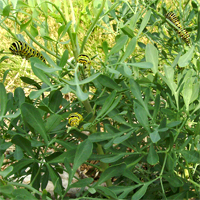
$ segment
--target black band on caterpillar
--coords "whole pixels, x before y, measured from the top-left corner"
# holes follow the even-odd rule
[[[29,59],[31,57],[37,57],[44,62],[45,62],[45,59],[42,54],[38,51],[34,49],[24,42],[20,41],[17,41],[12,43],[9,49],[13,54],[18,55],[19,55],[26,58],[27,59]]]
[[[190,43],[190,37],[187,31],[181,27],[181,25],[178,19],[174,13],[172,12],[170,12],[166,14],[166,18],[170,20],[178,29],[176,29],[176,31],[184,41],[188,44]]]

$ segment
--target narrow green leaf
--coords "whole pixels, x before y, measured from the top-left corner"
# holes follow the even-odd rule
[[[6,114],[7,100],[7,96],[5,88],[3,84],[4,83],[0,83],[0,121],[1,121],[3,116]]]
[[[50,80],[48,79],[46,75],[42,70],[35,67],[34,64],[36,63],[32,62],[31,61],[31,66],[33,71],[36,76],[49,86],[51,86]]]
[[[191,102],[191,97],[193,92],[192,88],[193,90],[193,80],[190,78],[188,78],[183,87],[182,93],[186,108],[186,112],[189,113],[189,105]]]
[[[14,95],[15,101],[18,105],[18,107],[22,106],[20,105],[25,102],[25,94],[22,88],[19,87],[15,89]]]
[[[118,91],[121,90],[121,89],[116,82],[112,79],[105,75],[100,75],[97,80],[98,80],[100,84],[104,86]]]
[[[68,58],[68,54],[69,54],[67,49],[66,49],[63,54],[60,61],[59,66],[61,68],[62,68],[66,65]]]
[[[142,21],[140,28],[138,32],[137,37],[137,39],[142,32],[146,26],[150,18],[151,14],[151,10],[148,10]]]
[[[143,127],[150,133],[149,123],[148,121],[148,117],[146,112],[144,108],[139,104],[135,102],[134,107],[135,114],[137,119],[142,126]]]
[[[137,63],[127,63],[127,65],[128,65],[140,68],[152,68],[153,66],[154,65],[150,62],[139,62]]]
[[[4,82],[5,82],[7,76],[10,70],[10,69],[6,70],[3,75],[3,81],[2,81],[4,85]],[[0,60],[0,63],[1,63],[1,60]],[[1,58],[2,59],[2,58]]]
[[[142,198],[145,194],[149,185],[150,184],[145,184],[132,196],[131,200],[136,200],[137,199],[138,200]]]
[[[122,154],[119,154],[117,155],[109,156],[108,158],[104,158],[100,159],[101,162],[106,163],[111,163],[115,162],[120,159],[124,156],[126,155]]]
[[[122,32],[130,38],[133,38],[134,36],[133,30],[127,26],[125,26],[121,28]]]
[[[106,187],[100,186],[95,187],[96,190],[100,190],[101,191],[106,195],[112,198],[113,199],[118,199],[115,193],[110,189]]]
[[[101,117],[104,113],[106,113],[112,104],[115,99],[116,95],[116,91],[114,89],[112,92],[107,98],[104,104],[103,105],[102,109],[100,111],[97,115],[97,118]]]
[[[45,128],[44,123],[42,119],[42,117],[40,113],[37,108],[36,108],[32,105],[27,103],[23,103],[21,107],[21,112],[23,116],[24,121],[25,121],[41,135],[47,145],[48,143],[48,139]]]
[[[30,158],[26,159],[23,159],[19,161],[16,163],[15,163],[12,165],[11,166],[13,169],[11,172],[6,175],[7,176],[5,177],[10,176],[13,174],[17,174],[15,173],[20,172],[20,170],[26,167],[35,162],[35,159],[31,159]]]
[[[153,115],[153,119],[155,120],[160,109],[160,94],[157,94],[155,99],[155,103]]]
[[[89,177],[90,178],[80,179],[76,182],[74,183],[69,187],[74,188],[81,187],[79,188],[85,187],[92,183],[94,179]]]
[[[149,113],[148,106],[143,100],[140,87],[139,84],[132,79],[130,79],[130,89],[133,95],[137,98],[138,102],[142,105],[149,117],[152,118],[151,114]]]
[[[33,158],[35,158],[35,156],[32,150],[31,146],[31,142],[27,139],[23,137],[20,135],[15,135],[12,139],[12,143],[16,144],[17,145],[23,149],[27,154]]]
[[[36,99],[42,95],[42,93],[43,93],[48,90],[49,90],[49,87],[46,88],[45,88],[35,91],[31,91],[30,96],[29,94],[30,99]]]
[[[128,45],[124,54],[121,60],[119,61],[122,62],[123,62],[131,55],[135,48],[136,44],[137,41],[135,37],[133,38],[132,38]]]
[[[158,71],[158,52],[157,48],[153,45],[152,44],[148,44],[146,45],[145,54],[146,62],[149,62],[153,64],[153,66],[152,70],[155,75]]]
[[[188,65],[190,62],[193,56],[194,48],[194,46],[192,46],[185,54],[181,56],[178,62],[178,64],[180,67],[184,67]]]
[[[124,35],[120,37],[117,41],[113,48],[111,50],[109,54],[110,55],[111,55],[118,52],[123,48],[126,43],[128,39],[128,36],[126,35]]]
[[[79,144],[75,155],[73,169],[74,173],[75,173],[79,166],[90,157],[91,153],[92,155],[93,143],[88,139],[87,139],[84,141],[80,144]]]
[[[71,176],[69,176],[69,182],[70,184],[75,173],[79,166],[89,158],[92,153],[93,145],[93,143],[88,139],[86,139],[86,140],[79,144],[77,149],[76,152],[74,160],[74,163]]]
[[[125,135],[118,137],[115,138],[113,142],[116,144],[119,144],[125,141],[126,140],[132,135],[133,131],[131,131]]]
[[[50,94],[49,99],[49,105],[48,105],[50,109],[54,112],[56,112],[60,109],[59,106],[61,105],[62,101],[62,93],[58,90],[54,90],[56,91],[52,91]]]
[[[124,171],[126,167],[126,164],[124,163],[120,163],[122,164],[114,165],[108,168],[102,173],[100,178],[96,184],[94,185],[100,185],[104,182],[111,178],[112,177],[117,176],[121,176],[119,175],[123,174]]]
[[[156,152],[154,148],[153,144],[151,144],[147,158],[147,162],[151,165],[155,165],[159,160],[158,154]]]
[[[45,163],[48,169],[49,173],[50,176],[52,181],[55,188],[54,191],[60,195],[62,195],[62,184],[59,176],[56,171],[51,167],[53,166],[51,166],[47,163]]]
[[[41,89],[41,86],[34,80],[27,77],[20,77],[21,80],[26,83],[34,86],[38,89]]]
[[[78,98],[80,101],[84,101],[87,100],[89,95],[88,94],[88,93],[83,92],[79,85],[77,85],[76,92],[76,94]]]

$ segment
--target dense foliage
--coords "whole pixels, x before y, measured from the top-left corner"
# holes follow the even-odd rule
[[[9,68],[4,74],[3,79],[0,84],[0,162],[1,170],[0,191],[1,199],[69,199],[69,190],[73,188],[80,188],[76,194],[76,199],[94,199],[98,198],[117,199],[200,199],[200,97],[199,93],[200,81],[199,73],[200,67],[199,53],[200,49],[200,19],[199,2],[194,1],[179,5],[180,10],[172,10],[179,18],[181,24],[191,37],[189,45],[176,34],[176,27],[164,16],[169,11],[166,4],[162,1],[111,1],[92,1],[85,7],[90,25],[80,45],[79,30],[81,20],[72,16],[73,21],[69,21],[69,13],[73,15],[73,6],[67,8],[66,1],[61,5],[46,1],[11,1],[11,5],[5,1],[0,1],[1,28],[7,30],[15,40],[20,40],[25,42],[24,37],[28,37],[31,41],[39,46],[46,62],[34,57],[29,58],[32,71],[40,80],[39,82],[26,77],[20,79],[32,87],[32,91],[26,95],[23,88],[17,87],[13,93],[6,91],[4,83],[9,72]],[[109,39],[103,41],[98,47],[102,51],[101,56],[95,55],[87,62],[88,56],[83,64],[77,62],[78,55],[91,45],[87,41],[97,26],[102,28],[104,34],[112,35],[115,39],[115,44],[110,43]],[[85,165],[95,169],[99,177],[95,177],[90,174],[78,177],[76,173],[79,168]],[[55,38],[50,38],[48,21],[49,17],[55,18],[58,27],[55,31]],[[54,184],[54,196],[45,190],[49,180]],[[68,185],[63,185],[61,175],[64,171],[69,174]],[[72,118],[68,124],[68,118],[71,113],[78,113],[74,116],[76,127],[71,126]],[[31,175],[30,184],[22,183],[27,175]],[[67,44],[67,49],[61,54],[60,47]],[[9,147],[14,146],[14,152],[9,152]],[[15,27],[9,28],[7,23],[12,23]],[[20,35],[14,32],[20,28]],[[37,38],[43,39],[43,45]],[[8,58],[2,57],[1,62]],[[73,182],[74,176],[78,182]],[[18,18],[23,14],[24,18]]]

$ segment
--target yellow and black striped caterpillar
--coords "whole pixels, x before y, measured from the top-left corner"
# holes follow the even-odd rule
[[[74,113],[72,113],[69,115],[68,122],[70,125],[71,126],[78,127],[80,123],[83,119],[83,116],[80,114],[76,112]]]
[[[78,57],[77,62],[82,64],[85,65],[92,63],[91,62],[90,57],[88,55],[84,54],[80,54]]]
[[[24,42],[20,41],[17,41],[12,43],[9,49],[13,54],[18,55],[19,55],[26,58],[27,59],[29,59],[31,57],[37,57],[44,62],[45,62],[45,59],[42,54],[38,51],[34,49]]]
[[[190,37],[187,31],[181,27],[181,25],[178,19],[174,13],[172,12],[170,12],[165,15],[167,19],[168,19],[179,29],[176,29],[177,32],[184,41],[188,44],[190,43]]]

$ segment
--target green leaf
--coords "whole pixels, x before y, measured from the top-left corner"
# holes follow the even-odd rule
[[[17,160],[21,160],[24,156],[23,149],[17,145],[15,147],[14,158]]]
[[[51,114],[53,115],[49,115],[51,116],[47,118],[47,121],[45,125],[46,131],[46,132],[50,132],[51,131],[55,128],[61,123],[62,117],[60,115],[56,114]]]
[[[130,89],[133,95],[137,98],[138,102],[142,105],[149,117],[152,118],[149,112],[147,104],[144,102],[142,97],[141,90],[139,84],[132,79],[130,79]]]
[[[124,132],[120,132],[116,134],[117,133],[109,132],[97,132],[95,133],[94,133],[90,135],[89,135],[88,139],[93,142],[99,142],[111,139],[117,136],[118,135],[122,135],[123,133]]]
[[[170,184],[171,185],[174,187],[178,187],[176,188],[181,187],[184,185],[184,184],[182,180],[172,172],[174,174],[167,174],[163,175],[163,178],[167,180]]]
[[[118,52],[123,48],[126,43],[128,39],[128,36],[126,35],[124,35],[120,37],[117,41],[113,48],[111,50],[109,54],[110,55],[111,55]]]
[[[45,88],[35,91],[31,91],[30,95],[29,96],[30,99],[36,99],[42,95],[40,94],[42,94],[46,91],[50,89],[48,86],[47,88]]]
[[[60,61],[59,66],[61,68],[62,68],[66,65],[68,58],[68,54],[69,54],[67,49],[66,49],[63,54]]]
[[[32,21],[32,19],[29,20],[25,23],[20,25],[20,32],[23,32],[29,25]]]
[[[81,164],[89,158],[92,153],[93,145],[93,143],[88,139],[87,139],[84,141],[80,144],[79,144],[76,152],[74,161],[73,170],[75,172]]]
[[[41,86],[34,80],[27,77],[20,77],[21,80],[26,83],[34,86],[38,89],[41,89]]]
[[[24,189],[19,188],[21,189],[16,189],[13,191],[13,195],[15,198],[13,199],[18,200],[16,199],[25,200],[37,200],[37,198],[32,195],[28,190]]]
[[[80,101],[84,101],[87,100],[89,95],[88,94],[88,93],[83,92],[80,86],[78,85],[77,84],[76,90],[76,94],[78,98]]]
[[[126,164],[124,163],[120,163],[122,164],[119,164],[111,166],[104,171],[101,175],[99,180],[98,181],[95,185],[100,185],[104,182],[111,178],[112,177],[117,176],[121,176],[119,175],[123,174],[124,171],[126,167]]]
[[[136,46],[136,43],[137,41],[135,37],[133,38],[132,38],[128,45],[124,54],[121,60],[120,61],[120,62],[124,62],[126,59],[127,58],[131,55],[134,50]]]
[[[106,163],[111,163],[116,161],[120,159],[124,156],[126,155],[122,154],[119,154],[117,155],[109,156],[108,158],[104,158],[100,159],[101,162]]]
[[[27,154],[33,158],[35,158],[35,156],[32,150],[31,146],[31,142],[25,138],[20,135],[15,135],[12,139],[12,143],[16,144],[17,145],[23,149]]]
[[[159,160],[158,154],[156,152],[154,148],[153,144],[151,144],[147,158],[147,162],[151,165],[155,165]]]
[[[21,107],[21,112],[23,116],[24,121],[25,121],[35,130],[41,135],[44,140],[45,143],[48,144],[48,139],[45,128],[44,123],[42,119],[42,117],[40,113],[37,108],[36,108],[32,105],[27,103],[23,103]]]
[[[190,62],[193,56],[194,48],[194,46],[192,46],[185,54],[181,56],[178,62],[178,64],[180,67],[184,67],[188,65],[189,65]]]
[[[149,62],[153,64],[153,66],[152,70],[155,75],[158,71],[158,52],[157,48],[153,45],[152,44],[148,44],[146,45],[145,54],[146,62]]]
[[[0,171],[0,176],[5,177],[9,174],[11,174],[9,173],[13,171],[13,166],[8,166],[4,171]],[[0,191],[1,191],[1,190],[0,189]]]
[[[86,140],[79,144],[77,149],[76,152],[74,160],[74,166],[73,164],[72,174],[69,178],[69,182],[70,184],[75,173],[79,166],[89,158],[92,153],[93,147],[93,143],[88,139],[86,139]]]
[[[4,17],[8,17],[10,12],[10,5],[6,5],[3,10],[3,15]]]
[[[146,26],[150,18],[151,14],[151,10],[148,10],[142,21],[140,28],[138,32],[137,37],[137,39],[142,32]]]
[[[105,114],[111,106],[112,105],[114,100],[115,100],[116,96],[116,92],[114,89],[110,95],[109,95],[105,101],[105,103],[104,103],[102,108],[98,114],[97,113],[97,118],[98,118]]]
[[[122,32],[129,37],[132,38],[134,37],[133,30],[127,26],[125,26],[121,28]]]
[[[7,176],[5,177],[10,176],[13,174],[17,174],[15,173],[20,172],[20,170],[26,167],[35,162],[35,159],[31,159],[30,158],[26,159],[23,159],[19,161],[16,163],[15,163],[12,165],[11,166],[13,169],[11,172],[6,175]]]
[[[18,105],[18,107],[20,107],[22,103],[26,102],[25,101],[25,96],[24,92],[22,88],[19,87],[15,89],[14,95],[15,101]]]
[[[72,150],[68,150],[68,151],[63,153],[55,158],[47,162],[50,164],[55,163],[63,163],[65,158],[66,158],[71,162],[69,163],[73,162],[75,153],[75,149],[70,149]]]
[[[103,192],[103,194],[105,194],[107,196],[111,197],[113,199],[118,199],[115,193],[110,189],[106,187],[100,186],[95,187],[96,190],[99,190]]]
[[[1,93],[0,98],[0,121],[1,121],[3,116],[6,114],[7,100],[7,96],[5,88],[3,84],[1,82],[0,85],[0,95]]]
[[[80,179],[76,182],[74,183],[69,187],[74,188],[81,187],[79,188],[85,187],[92,183],[94,179],[89,177],[90,178]]]
[[[105,75],[100,75],[97,80],[98,80],[100,84],[104,86],[118,91],[121,90],[121,89],[116,82],[112,79]]]
[[[45,71],[41,71],[43,70],[36,68],[34,65],[36,64],[33,62],[31,62],[31,66],[33,71],[36,76],[49,86],[51,86],[50,80],[49,80],[44,72]]]
[[[0,190],[2,194],[8,195],[12,193],[14,190],[14,186],[10,185],[2,185],[4,186],[0,186]]]
[[[119,144],[125,141],[126,140],[132,135],[133,131],[131,131],[125,135],[118,137],[117,137],[114,139],[113,143],[118,144]]]
[[[49,107],[53,112],[57,112],[60,108],[58,107],[61,105],[62,101],[62,93],[58,90],[54,90],[56,91],[52,91],[50,94],[49,99]]]
[[[141,105],[136,102],[135,101],[134,107],[135,115],[137,119],[142,126],[143,127],[150,133],[149,122],[148,123],[148,118],[147,114],[145,110]]]
[[[158,131],[159,130],[156,130],[150,133],[150,137],[153,143],[155,143],[159,141],[161,139],[159,134]]]
[[[186,108],[186,112],[189,113],[189,104],[191,103],[191,99],[193,91],[192,88],[193,90],[193,79],[189,78],[188,78],[185,83],[183,87],[182,93]]]
[[[141,68],[152,68],[153,66],[154,65],[150,62],[139,62],[137,63],[127,63],[127,65],[128,65]]]
[[[136,200],[137,199],[138,200],[142,198],[145,194],[149,185],[149,183],[145,183],[132,197],[131,200]]]
[[[60,195],[62,195],[62,184],[60,178],[58,174],[52,167],[53,166],[51,166],[47,163],[45,163],[48,169],[49,173],[50,176],[52,181],[55,188],[54,191]]]
[[[180,152],[188,163],[192,163],[197,164],[195,163],[200,163],[200,152],[193,150],[188,151],[190,150],[183,150],[181,151]]]
[[[10,70],[11,69],[9,69],[5,71],[3,75],[3,80],[2,83],[3,81],[3,85],[5,81],[8,74]],[[1,64],[1,60],[0,62]],[[1,59],[2,59],[2,58],[1,57]]]

